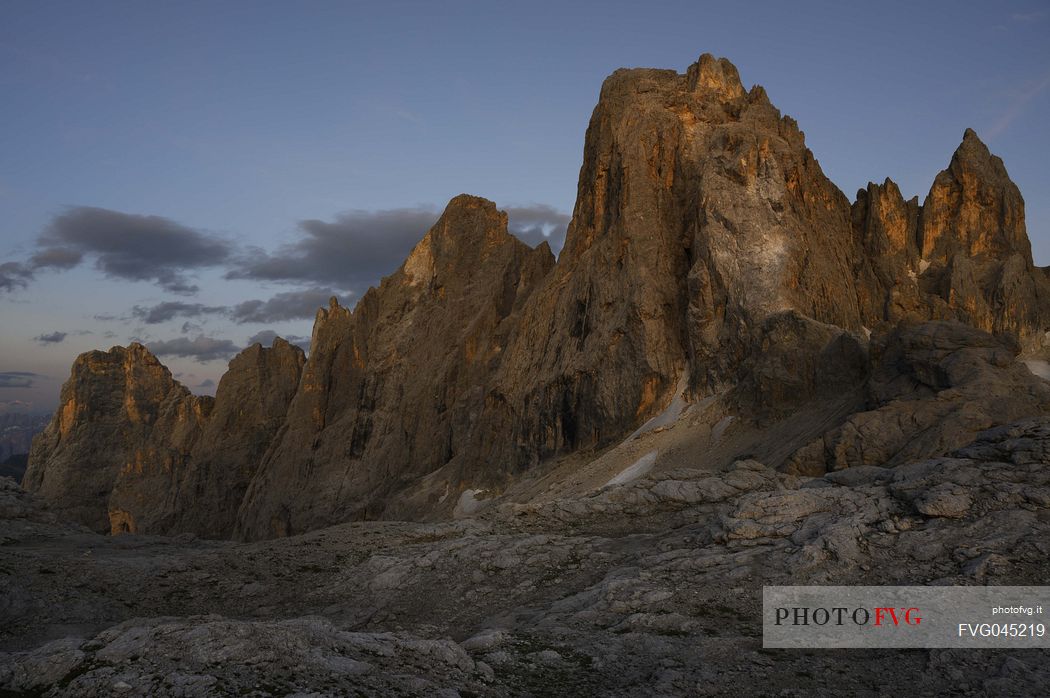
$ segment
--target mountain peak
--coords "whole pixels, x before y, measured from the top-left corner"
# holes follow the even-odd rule
[[[438,220],[411,252],[401,269],[407,274],[409,284],[414,286],[431,281],[442,268],[468,268],[475,265],[487,256],[489,250],[505,245],[519,243],[508,231],[508,218],[506,213],[499,210],[491,200],[467,194],[461,194],[451,199]]]
[[[450,200],[438,221],[428,233],[426,237],[439,238],[433,241],[440,247],[445,242],[456,246],[456,255],[467,250],[464,244],[471,246],[480,243],[496,243],[505,241],[511,237],[507,229],[508,218],[506,213],[499,210],[494,202],[485,198],[466,194],[460,194]]]
[[[987,163],[996,170],[996,174],[1005,176],[1005,169],[1001,160],[992,154],[985,143],[981,140],[973,129],[967,128],[964,133],[962,141],[954,153],[953,160],[957,158],[969,162],[982,164]]]
[[[688,67],[687,74],[688,86],[691,91],[717,94],[723,100],[739,98],[745,94],[737,69],[728,59],[715,57],[709,53],[703,53],[697,62]]]
[[[1014,253],[1020,253],[1029,269],[1032,264],[1031,250],[1024,223],[1024,202],[1019,190],[1010,178],[1001,159],[993,154],[972,129],[966,128],[962,141],[953,154],[949,167],[938,174],[923,205],[922,256],[927,259],[945,261],[958,251],[968,256],[984,254],[1003,259]]]

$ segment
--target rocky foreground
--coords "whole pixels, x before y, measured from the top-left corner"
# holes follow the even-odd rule
[[[995,428],[946,457],[886,468],[858,467],[810,478],[775,472],[755,460],[738,461],[717,472],[678,469],[603,489],[588,497],[531,505],[505,504],[474,518],[436,524],[380,522],[347,524],[283,540],[243,544],[131,535],[107,538],[58,521],[10,480],[0,481],[2,613],[0,684],[11,695],[86,696],[389,695],[1039,695],[1050,681],[1050,664],[1046,651],[875,650],[762,650],[759,614],[763,584],[1042,584],[1050,570],[1050,417]]]

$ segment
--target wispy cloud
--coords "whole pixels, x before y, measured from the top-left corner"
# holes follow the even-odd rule
[[[27,372],[11,371],[13,372],[0,372],[0,389],[5,388],[29,388],[33,387],[35,379],[43,377],[38,374]]]
[[[176,301],[166,301],[153,306],[134,306],[131,312],[132,316],[147,324],[159,324],[173,319],[177,317],[184,317],[193,318],[209,314],[222,314],[228,311],[224,306],[208,306],[198,303],[188,303]]]
[[[508,216],[508,228],[510,232],[532,247],[546,241],[555,255],[559,254],[562,248],[571,216],[561,212],[546,204],[532,204],[528,206],[512,206],[505,209]]]
[[[22,410],[31,409],[34,403],[30,401],[14,400],[10,400],[6,401],[0,401],[0,408]]]
[[[312,288],[299,291],[279,293],[267,300],[251,300],[240,303],[230,310],[230,316],[236,323],[266,323],[300,319],[307,319],[315,317],[319,308],[326,307],[331,297],[341,295],[330,289],[324,288]]]
[[[248,346],[258,343],[265,347],[270,347],[278,336],[283,338],[290,343],[298,346],[306,351],[309,351],[310,337],[287,334],[282,335],[272,330],[267,329],[259,332],[248,339]]]
[[[334,221],[300,220],[297,241],[271,252],[255,248],[232,262],[226,278],[291,283],[324,283],[335,289],[343,289],[358,297],[401,264],[416,244],[439,218],[439,211],[431,206],[372,211],[349,211],[336,216]],[[562,246],[570,216],[544,204],[506,207],[509,231],[531,246],[547,241],[556,255]],[[243,316],[243,312],[235,312],[235,316]],[[276,317],[258,321],[272,321]]]
[[[151,352],[158,356],[173,356],[194,359],[201,362],[230,358],[241,350],[232,341],[200,335],[191,340],[185,337],[181,337],[169,340],[151,342],[146,345]]]
[[[24,264],[17,262],[7,262],[0,264],[0,291],[8,292],[27,287],[28,283],[33,277],[33,270]]]
[[[1040,21],[1048,16],[1048,10],[1037,10],[1032,12],[1022,13],[1013,13],[1010,17],[1013,21],[1025,23],[1031,23]]]
[[[55,344],[63,342],[68,335],[68,332],[54,331],[54,332],[42,334],[34,337],[34,340],[39,343],[44,345],[51,344]]]
[[[1023,112],[1028,103],[1050,86],[1050,72],[1046,72],[1037,82],[1017,96],[987,132],[987,138],[992,139],[1006,131],[1010,126]]]

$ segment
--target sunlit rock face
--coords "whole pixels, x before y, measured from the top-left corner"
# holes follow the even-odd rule
[[[931,290],[952,307],[961,311],[962,318],[985,330],[1011,333],[1019,337],[1027,350],[1043,344],[1046,327],[1050,320],[1050,286],[1046,269],[1034,268],[1030,243],[1025,229],[1023,200],[1019,191],[1010,179],[1001,160],[993,155],[972,130],[967,130],[963,141],[953,157],[949,168],[938,175],[923,206],[920,238],[924,257],[933,265]]]
[[[956,254],[978,257],[982,256],[1005,259],[1015,254],[1020,255],[1027,267],[1032,267],[1031,247],[1025,230],[1024,203],[1019,190],[1009,177],[1001,159],[993,155],[973,130],[967,129],[961,144],[954,154],[948,168],[938,174],[923,205],[920,239],[922,257],[928,261],[946,263]]]
[[[1035,267],[1024,221],[1024,201],[999,158],[993,155],[973,131],[968,128],[948,167],[937,176],[922,206],[914,199],[905,202],[892,180],[860,191],[853,207],[853,227],[863,252],[856,274],[869,281],[862,290],[862,302],[874,318],[889,320],[957,319],[993,333],[1010,333],[1019,339],[1025,352],[1046,352],[1045,332],[1050,324],[1050,278],[1046,269]]]

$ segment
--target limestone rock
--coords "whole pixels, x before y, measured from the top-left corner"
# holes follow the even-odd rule
[[[1050,288],[1046,271],[1033,266],[1031,249],[1025,229],[1025,205],[1021,193],[1011,181],[1000,158],[992,155],[972,130],[967,129],[962,144],[952,157],[950,167],[938,175],[923,204],[921,238],[923,255],[933,266],[924,276],[924,283],[952,306],[965,312],[963,319],[990,332],[1015,334],[1029,349],[1042,345],[1050,315]]]
[[[24,491],[13,479],[6,477],[0,477],[0,521],[8,521],[18,519],[54,523],[58,520],[56,515],[48,511],[45,503],[38,497]]]
[[[854,234],[864,254],[858,258],[855,273],[863,280],[861,304],[871,315],[871,322],[900,320],[957,319],[993,333],[1015,335],[1028,352],[1046,351],[1045,333],[1050,327],[1050,278],[1046,269],[1035,267],[1025,227],[1023,197],[1009,177],[1001,159],[993,155],[973,131],[968,128],[948,167],[937,176],[921,208],[915,198],[905,202],[896,185],[889,179],[882,185],[869,184],[867,189],[859,191],[852,212]]]
[[[185,467],[214,403],[210,397],[193,397],[143,345],[134,343],[127,347],[115,347],[108,352],[95,351],[81,355],[73,365],[71,376],[62,389],[59,408],[48,427],[34,439],[24,483],[26,489],[46,499],[54,509],[98,531],[117,532],[164,528],[171,515],[177,475]],[[129,490],[114,495],[120,488],[134,481]]]
[[[887,177],[882,185],[869,183],[866,189],[859,190],[851,212],[853,233],[863,254],[856,259],[855,274],[865,282],[858,285],[860,295],[858,300],[866,315],[872,321],[924,315],[926,310],[921,300],[914,270],[920,266],[918,228],[920,207],[917,198],[905,201],[897,185]]]
[[[0,595],[0,692],[57,696],[114,695],[336,694],[477,695],[510,696],[551,691],[583,696],[670,694],[747,694],[862,695],[987,693],[1035,696],[1046,690],[1038,654],[948,651],[865,653],[844,673],[836,653],[768,653],[761,649],[761,589],[770,585],[893,585],[1040,584],[1050,571],[1050,530],[1045,492],[1050,491],[1050,422],[1042,415],[983,432],[949,457],[909,462],[852,483],[802,489],[799,479],[746,460],[714,473],[681,468],[601,490],[593,496],[490,510],[483,518],[444,523],[373,521],[340,525],[290,538],[243,544],[145,536],[101,536],[39,522],[4,547],[5,593]],[[929,508],[943,494],[969,501],[968,507]],[[1003,663],[1028,656],[1031,667]]]
[[[972,500],[969,494],[959,488],[944,484],[936,487],[922,494],[915,502],[916,509],[925,516],[958,518],[964,516],[969,512],[972,505]]]
[[[35,441],[24,486],[50,502],[52,509],[94,529],[114,533],[163,533],[190,532],[213,538],[230,537],[235,513],[249,480],[277,429],[283,424],[287,406],[298,385],[304,352],[278,338],[270,350],[254,345],[234,358],[220,383],[216,398],[192,396],[142,344],[79,356],[62,393],[61,406],[48,428]]]
[[[866,342],[838,327],[823,324],[791,311],[770,316],[756,332],[748,360],[742,364],[731,398],[737,410],[762,424],[767,424],[782,419],[793,411],[816,400],[831,401],[859,388],[868,376],[869,368]]]
[[[353,312],[334,304],[319,312],[301,385],[289,407],[287,421],[252,482],[240,509],[238,535],[254,538],[290,534],[346,520],[379,516],[386,510],[416,513],[437,506],[448,487],[447,480],[419,495],[422,501],[413,506],[397,493],[443,467],[458,481],[457,468],[479,470],[485,454],[469,451],[470,440],[489,398],[486,391],[503,360],[518,312],[555,261],[546,243],[533,250],[507,232],[507,217],[491,201],[464,195],[452,199],[442,216],[396,272],[363,297]],[[456,497],[448,496],[449,511]]]
[[[684,376],[691,395],[700,397],[734,384],[771,316],[790,311],[824,324],[860,331],[863,321],[851,266],[856,246],[849,232],[850,203],[824,176],[795,123],[774,109],[761,86],[746,91],[730,62],[705,55],[683,74],[665,70],[618,70],[605,81],[587,132],[575,211],[558,264],[526,305],[489,397],[477,453],[514,472],[552,456],[610,444],[665,408]]]
[[[892,467],[904,462],[946,454],[972,441],[978,433],[1001,424],[1050,412],[1050,384],[1035,376],[1015,358],[1018,348],[1008,337],[999,338],[960,323],[944,321],[902,326],[873,341],[871,377],[867,383],[868,409],[854,414],[814,442],[798,450],[784,465],[788,472],[807,475],[821,475],[826,471],[858,466]]]
[[[214,406],[183,474],[174,504],[175,513],[172,523],[162,532],[189,532],[207,538],[228,538],[232,536],[238,508],[249,485],[275,436],[284,424],[289,406],[298,389],[305,358],[303,350],[278,336],[269,349],[254,343],[235,357],[217,387]]]
[[[993,155],[973,130],[967,128],[961,144],[953,156],[949,168],[939,173],[923,205],[921,235],[921,256],[931,262],[947,262],[951,256],[961,253],[969,257],[985,256],[1000,259],[1019,254],[1028,268],[1032,266],[1031,247],[1025,230],[1023,200],[1019,191],[1010,179],[1001,159]]]

